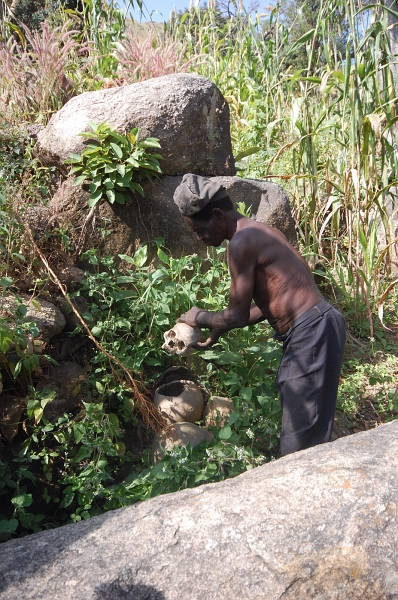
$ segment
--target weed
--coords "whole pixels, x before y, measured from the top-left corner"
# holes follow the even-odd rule
[[[92,131],[84,132],[78,135],[89,138],[89,142],[80,155],[73,154],[66,162],[72,165],[70,173],[78,176],[74,180],[75,186],[87,179],[91,180],[90,187],[90,195],[88,203],[91,208],[95,206],[105,197],[111,204],[115,202],[122,204],[131,200],[131,192],[138,192],[143,195],[142,181],[157,176],[161,173],[159,162],[161,155],[147,152],[148,148],[160,148],[158,140],[154,138],[145,138],[138,141],[138,129],[134,128],[127,135],[122,135],[104,123],[98,125],[89,121],[88,125]]]

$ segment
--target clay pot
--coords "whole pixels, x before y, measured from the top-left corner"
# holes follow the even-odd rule
[[[194,423],[202,418],[204,407],[204,400],[203,395],[200,389],[194,382],[185,380],[178,380],[159,386],[155,392],[153,402],[168,423],[183,422],[189,422]]]

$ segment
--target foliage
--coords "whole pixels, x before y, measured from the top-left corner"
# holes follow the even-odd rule
[[[77,175],[74,181],[75,186],[87,179],[91,180],[90,187],[89,207],[95,206],[105,197],[111,204],[115,202],[122,204],[131,199],[131,192],[138,192],[143,195],[142,181],[158,176],[161,172],[159,161],[163,156],[148,152],[147,148],[160,148],[157,138],[150,138],[138,139],[139,129],[134,127],[127,135],[122,135],[104,123],[98,125],[88,122],[92,132],[84,132],[78,135],[89,138],[89,142],[80,155],[74,154],[65,162],[73,165],[69,173]]]
[[[37,337],[39,333],[36,325],[32,322],[26,319],[27,308],[23,303],[20,297],[13,293],[10,289],[13,283],[12,278],[0,275],[0,366],[15,380],[23,369],[30,373],[36,370],[39,364],[39,358],[33,351],[33,338]],[[0,394],[3,389],[2,376],[0,371]]]
[[[14,273],[27,262],[21,243],[24,234],[10,199],[16,189],[25,198],[32,198],[36,187],[44,201],[50,173],[34,161],[30,145],[14,133],[12,125],[26,120],[45,122],[75,90],[84,91],[168,72],[189,68],[212,79],[229,103],[234,152],[241,175],[281,182],[291,194],[303,252],[328,291],[343,305],[351,333],[370,340],[362,356],[353,358],[350,346],[337,407],[351,429],[397,417],[395,347],[380,329],[380,319],[393,329],[397,317],[395,280],[391,276],[391,253],[394,237],[388,204],[396,202],[397,158],[395,149],[396,97],[386,12],[381,2],[369,7],[350,0],[319,1],[315,15],[297,6],[297,20],[289,20],[280,5],[266,14],[250,15],[239,10],[227,15],[217,3],[173,15],[161,36],[135,44],[131,29],[117,5],[88,0],[55,12],[37,32],[2,23],[0,49],[1,108],[9,123],[2,127],[0,157],[0,285],[4,294],[16,289]],[[45,419],[45,406],[53,400],[53,392],[38,385],[40,365],[30,352],[28,339],[37,333],[25,319],[25,308],[17,298],[12,328],[4,315],[0,323],[0,349],[6,357],[8,382],[27,391],[27,409],[18,436],[0,459],[0,540],[84,518],[159,494],[230,477],[277,456],[280,409],[273,383],[280,350],[263,324],[229,332],[215,347],[195,358],[203,367],[202,380],[211,394],[233,397],[235,409],[227,423],[213,429],[214,439],[209,445],[175,449],[152,469],[148,450],[138,456],[133,451],[131,432],[142,429],[134,411],[134,398],[104,354],[92,348],[85,358],[93,370],[82,392],[81,411],[63,415],[55,424]],[[227,268],[220,250],[204,261],[193,255],[174,260],[156,239],[154,247],[140,247],[134,256],[100,257],[94,248],[83,257],[91,268],[77,294],[86,298],[85,319],[99,342],[150,387],[172,360],[161,348],[163,332],[194,303],[214,311],[224,308],[229,286]],[[127,135],[116,138],[108,125],[92,125],[93,132],[84,134],[95,142],[72,161],[76,176],[92,179],[92,207],[104,196],[110,201],[125,200],[137,175],[128,159],[134,151]],[[161,172],[154,161],[148,175]]]
[[[297,39],[296,21],[285,18],[279,7],[262,16],[239,15],[223,24],[218,24],[216,11],[191,8],[184,15],[170,23],[170,36],[188,40],[187,57],[200,54],[209,57],[197,69],[213,80],[228,100],[231,113],[234,153],[242,176],[271,178],[282,183],[292,194],[303,250],[312,265],[316,265],[326,284],[332,282],[341,303],[369,322],[370,334],[374,326],[375,314],[383,319],[384,304],[396,294],[396,282],[391,277],[391,261],[394,231],[389,204],[396,204],[397,159],[393,144],[396,94],[393,79],[387,12],[382,4],[372,5],[372,11],[364,4],[355,5],[348,0],[321,1],[316,16],[312,15],[311,27],[307,28],[303,17],[301,35]],[[294,72],[291,67],[299,52],[303,65]],[[337,19],[341,19],[340,35],[336,33]]]
[[[82,28],[82,39],[88,44],[90,56],[88,64],[91,71],[91,77],[98,77],[102,79],[114,76],[117,68],[117,60],[113,53],[114,46],[117,41],[123,38],[126,25],[124,15],[113,0],[108,3],[97,0],[89,0],[82,3],[82,10],[68,11],[68,14],[77,17]]]
[[[148,451],[137,461],[128,447],[128,435],[132,420],[131,392],[122,384],[115,367],[111,369],[105,356],[97,350],[91,355],[92,373],[83,394],[83,410],[77,414],[66,414],[54,424],[45,419],[44,408],[54,395],[50,390],[29,388],[25,426],[28,435],[7,463],[0,464],[3,474],[2,493],[6,499],[0,520],[0,533],[5,540],[13,535],[88,517],[104,511],[162,493],[230,477],[258,465],[276,455],[280,410],[273,383],[274,373],[281,352],[274,341],[265,340],[270,331],[260,325],[231,332],[212,350],[204,354],[206,367],[203,381],[212,393],[234,397],[236,410],[224,426],[213,429],[214,441],[208,446],[175,450],[153,469],[150,465]],[[84,317],[104,349],[110,351],[149,384],[173,359],[160,348],[164,331],[174,323],[178,315],[198,301],[204,307],[218,311],[224,304],[228,287],[227,268],[220,250],[206,261],[195,255],[173,259],[157,239],[156,250],[160,265],[154,270],[147,269],[150,253],[147,246],[141,246],[133,257],[121,255],[123,270],[117,268],[113,257],[99,258],[94,249],[84,256],[97,271],[88,275],[77,295],[85,297],[87,308]]]

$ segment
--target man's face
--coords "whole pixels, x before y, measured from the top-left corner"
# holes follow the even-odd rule
[[[221,216],[224,214],[220,210],[221,215],[217,213],[208,221],[196,220],[186,216],[183,218],[193,232],[196,233],[197,240],[202,242],[207,246],[219,247],[226,238],[226,232],[225,219]]]

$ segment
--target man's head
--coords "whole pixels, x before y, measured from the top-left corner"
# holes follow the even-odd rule
[[[228,225],[230,213],[232,214],[234,210],[233,204],[227,193],[226,189],[219,183],[209,178],[204,177],[192,174],[185,174],[181,183],[177,188],[174,194],[174,200],[188,225],[197,235],[198,241],[203,241],[206,245],[219,246],[224,240],[228,238],[229,229]]]

